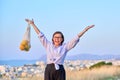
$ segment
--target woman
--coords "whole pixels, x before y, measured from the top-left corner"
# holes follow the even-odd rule
[[[36,33],[37,33],[42,44],[45,48],[47,52],[47,64],[45,69],[44,80],[65,80],[66,78],[66,74],[63,66],[64,60],[68,51],[72,49],[79,41],[79,38],[87,31],[91,28],[95,26],[93,25],[87,27],[81,32],[68,42],[67,43],[63,43],[64,41],[64,35],[61,33],[63,32],[57,31],[53,34],[52,41],[52,43],[48,41],[44,34],[38,29],[36,25],[35,25],[33,20],[25,19],[31,26],[33,26],[34,29]]]

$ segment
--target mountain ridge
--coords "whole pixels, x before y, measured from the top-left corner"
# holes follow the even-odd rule
[[[66,59],[69,60],[107,60],[111,59],[120,60],[120,55],[108,54],[99,55],[95,54],[90,54],[86,53],[88,54],[80,54],[70,55],[66,56]]]

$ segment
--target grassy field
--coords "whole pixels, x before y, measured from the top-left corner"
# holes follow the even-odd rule
[[[104,67],[92,69],[93,70],[87,69],[79,71],[67,71],[67,80],[120,80],[120,67],[110,66],[104,66]]]
[[[66,80],[120,80],[120,67],[110,66],[103,66],[105,67],[91,69],[90,71],[90,69],[86,69],[78,71],[74,71],[66,70]],[[25,78],[19,78],[13,80],[44,80],[44,78],[39,76],[35,76],[31,77]],[[6,80],[4,79],[0,79],[1,80]]]

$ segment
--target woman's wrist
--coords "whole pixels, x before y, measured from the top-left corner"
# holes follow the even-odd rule
[[[88,29],[84,29],[85,33]]]
[[[35,24],[33,23],[29,24],[32,26],[35,26]]]

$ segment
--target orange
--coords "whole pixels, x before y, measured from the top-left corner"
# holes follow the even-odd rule
[[[20,50],[24,50],[25,47],[22,45],[19,46]]]
[[[31,46],[29,45],[29,41],[27,40],[22,40],[22,41],[19,48],[21,49],[19,50],[29,51],[29,50]]]
[[[28,45],[28,41],[27,40],[23,40],[21,44],[25,46],[26,45]]]
[[[29,51],[29,48],[25,48],[25,51]]]
[[[30,47],[29,45],[25,45],[25,51],[29,51]]]

